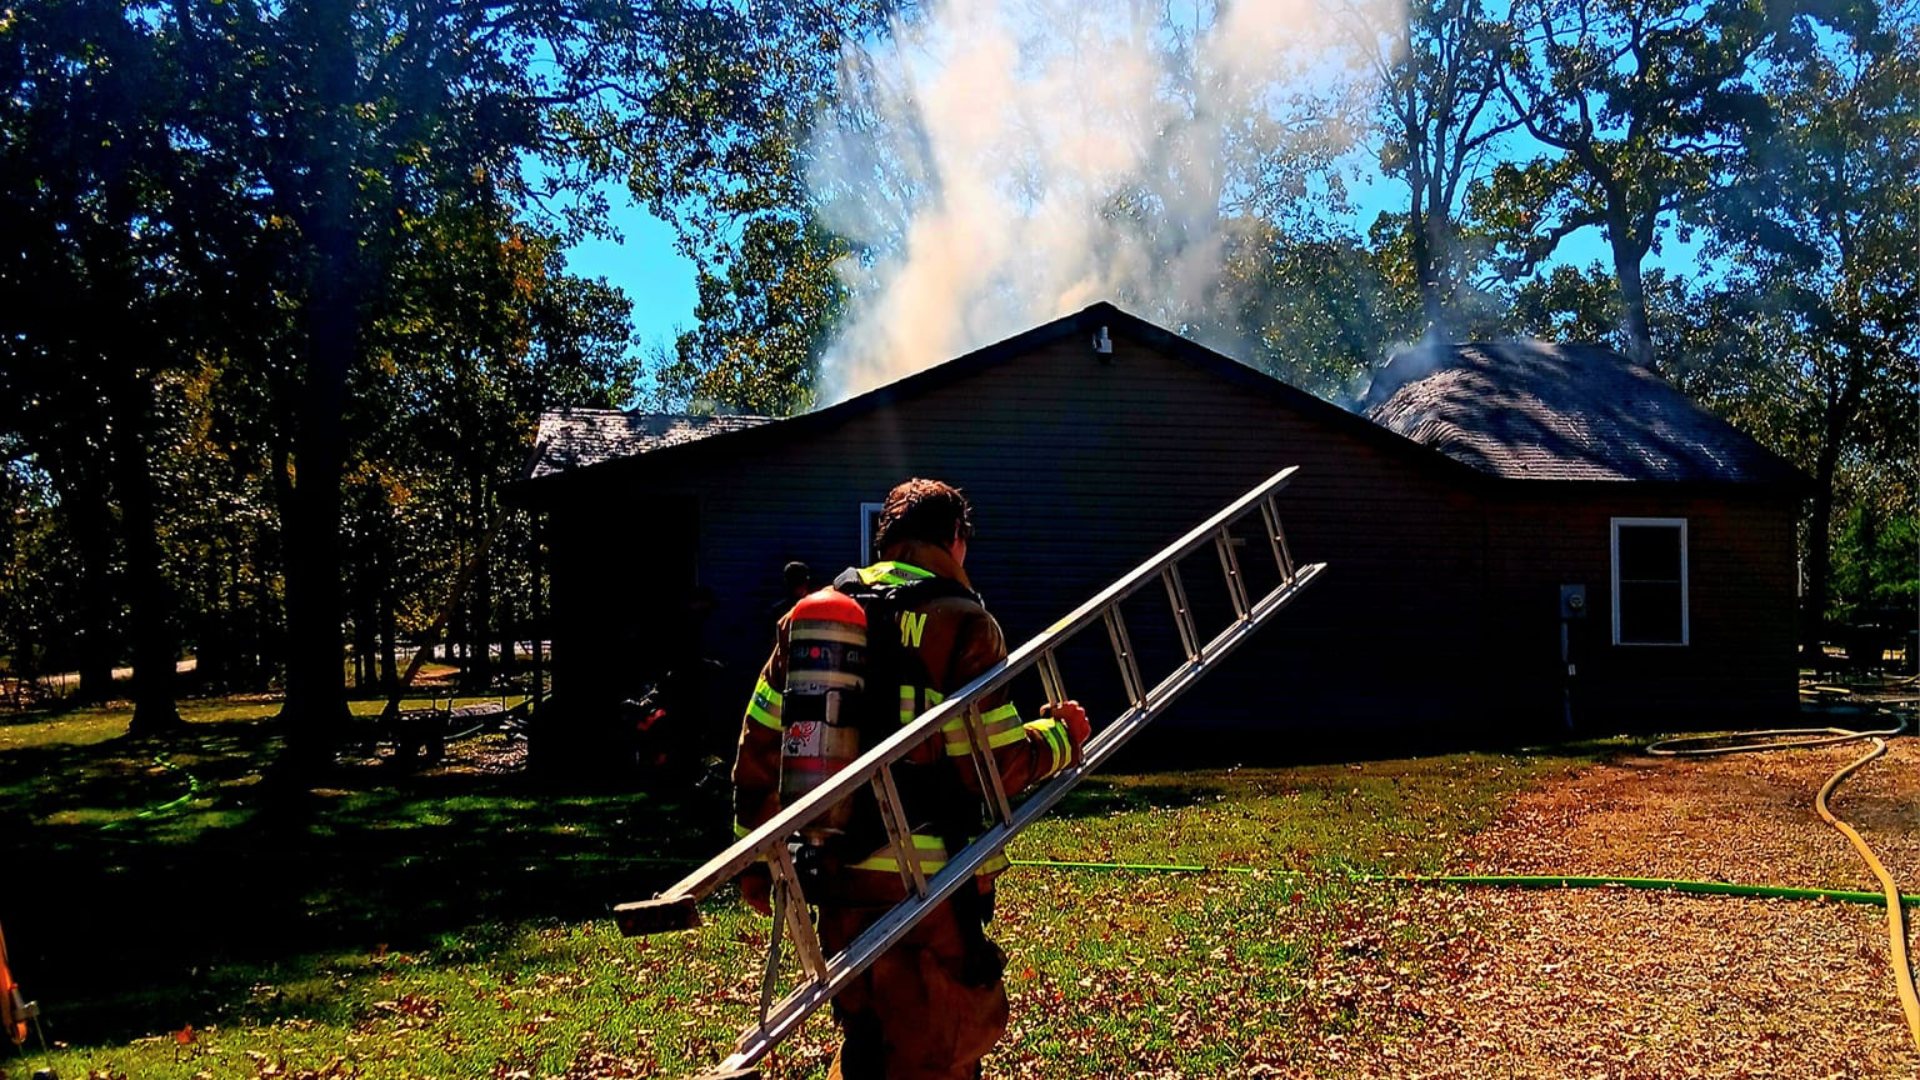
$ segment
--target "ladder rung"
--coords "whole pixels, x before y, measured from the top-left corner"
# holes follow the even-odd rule
[[[1034,666],[1042,682],[1043,694],[1049,703],[1057,703],[1066,701],[1063,681],[1058,666],[1056,656],[1052,650],[1047,650],[1037,658]]]
[[[763,969],[758,1015],[758,1022],[764,1026],[770,1014],[775,998],[782,950],[783,930],[785,919],[785,905],[789,902],[783,889],[771,893],[770,899],[773,905],[773,921],[768,934],[767,956]]]
[[[1136,655],[1133,653],[1122,613],[1117,603],[1105,612],[1105,620],[1111,644],[1120,668],[1123,686],[1130,702],[1138,705],[1145,695]]]
[[[1245,619],[1250,606],[1236,556],[1233,550],[1233,539],[1228,529],[1223,526],[1215,537],[1215,545],[1232,605],[1237,619]]]
[[[964,715],[969,738],[971,753],[992,813],[997,821],[1004,822],[1012,817],[1012,808],[995,759],[990,748],[979,708],[977,703],[969,706]]]
[[[1190,661],[1197,658],[1199,650],[1198,633],[1177,564],[1172,564],[1163,569],[1162,576],[1181,641],[1184,654]]]
[[[769,851],[769,864],[775,890],[779,890],[784,901],[784,924],[803,968],[810,977],[824,982],[830,975],[821,945],[808,914],[797,871],[788,850],[782,845]]]
[[[1280,519],[1278,509],[1273,497],[1269,494],[1261,503],[1262,515],[1277,568],[1283,583],[1291,584],[1296,576],[1296,570]]]
[[[873,784],[883,823],[892,844],[892,849],[904,884],[914,895],[924,896],[927,890],[925,874],[913,847],[910,823],[906,819],[895,779],[890,766],[881,769],[874,777]]]

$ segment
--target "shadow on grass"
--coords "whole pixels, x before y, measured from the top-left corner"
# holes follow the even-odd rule
[[[278,734],[267,720],[192,723],[183,735],[164,741],[118,738],[91,745],[54,744],[0,752],[0,912],[16,976],[48,1007],[50,1036],[74,1043],[120,1040],[175,1028],[190,1017],[320,1015],[330,1008],[322,957],[481,943],[519,919],[593,919],[613,903],[648,896],[731,838],[725,801],[701,794],[560,788],[517,772],[397,771],[376,765],[342,766],[300,817],[271,811],[261,797],[260,771],[279,750]],[[312,986],[313,990],[260,1001],[256,985]]]

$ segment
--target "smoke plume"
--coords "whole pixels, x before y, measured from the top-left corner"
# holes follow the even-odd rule
[[[1348,0],[1345,23],[1327,0],[1245,0],[1180,6],[1136,0],[938,0],[880,43],[849,50],[843,59],[839,105],[817,124],[809,143],[809,180],[826,226],[853,241],[859,254],[839,267],[855,298],[844,331],[823,364],[820,402],[841,399],[1106,298],[1233,353],[1236,321],[1217,298],[1228,244],[1248,223],[1310,213],[1356,129],[1346,120],[1366,90],[1343,45],[1358,0]]]

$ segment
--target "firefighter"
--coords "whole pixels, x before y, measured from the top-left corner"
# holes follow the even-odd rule
[[[983,925],[991,915],[994,877],[1007,865],[998,857],[927,917],[834,998],[834,1014],[844,1036],[829,1075],[834,1080],[966,1080],[980,1075],[979,1063],[1004,1032],[1008,1016],[1003,953],[985,937]],[[892,489],[882,507],[875,546],[883,561],[843,574],[834,586],[855,596],[890,595],[896,603],[866,605],[892,625],[870,625],[870,635],[898,636],[899,650],[876,649],[866,688],[892,705],[897,681],[897,723],[907,723],[1006,657],[1001,628],[973,593],[963,567],[973,529],[970,504],[959,490],[941,482],[915,478]],[[899,869],[874,809],[859,806],[844,832],[821,848],[807,898],[818,907],[818,932],[830,956],[906,897]],[[948,853],[981,829],[984,803],[964,720],[955,720],[895,772],[913,832],[914,857],[928,877],[943,867]],[[1008,793],[1015,793],[1072,765],[1090,732],[1086,714],[1076,701],[1047,706],[1039,718],[1025,723],[1003,693],[981,702],[982,726]],[[787,649],[793,617],[786,618],[747,710],[735,763],[736,829],[742,836],[780,809],[783,689],[787,684]],[[750,871],[741,882],[747,904],[768,915],[768,876]]]

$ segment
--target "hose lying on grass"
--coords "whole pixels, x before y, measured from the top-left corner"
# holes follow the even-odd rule
[[[1886,907],[1890,954],[1896,988],[1914,1045],[1920,1051],[1920,1002],[1907,952],[1903,900],[1890,874],[1856,830],[1829,811],[1828,798],[1849,775],[1887,752],[1885,737],[1900,734],[1906,726],[1903,719],[1888,717],[1896,723],[1889,729],[1857,730],[1834,728],[1780,729],[1668,740],[1650,745],[1646,752],[1659,756],[1709,756],[1787,748],[1835,745],[1865,739],[1873,745],[1868,753],[1838,770],[1827,780],[1816,797],[1815,808],[1822,820],[1842,833],[1856,849],[1880,883]]]
[[[1764,885],[1747,885],[1723,882],[1607,876],[1532,875],[1437,875],[1349,873],[1350,879],[1368,883],[1445,884],[1532,889],[1569,888],[1621,888],[1760,898],[1879,904],[1884,902],[1883,894],[1857,891]],[[1274,872],[1255,867],[1115,863],[1012,859],[1009,864],[1018,867],[1128,871],[1163,873],[1216,873],[1253,874]],[[1899,897],[1903,904],[1920,906],[1920,895],[1908,894]]]
[[[1903,905],[1920,905],[1920,895],[1901,895],[1888,872],[1857,832],[1830,812],[1827,800],[1842,781],[1860,767],[1887,753],[1884,737],[1900,734],[1906,725],[1896,718],[1895,726],[1881,730],[1857,731],[1838,728],[1780,729],[1667,740],[1651,744],[1646,751],[1654,756],[1710,756],[1788,748],[1819,747],[1869,739],[1874,749],[1831,776],[1816,797],[1815,807],[1822,819],[1843,833],[1861,854],[1882,886],[1882,893],[1646,878],[1534,875],[1425,875],[1353,874],[1354,880],[1411,884],[1443,884],[1522,888],[1631,888],[1732,896],[1886,904],[1890,947],[1897,991],[1916,1049],[1920,1049],[1920,1004],[1907,955]],[[1264,871],[1254,867],[1083,862],[1013,859],[1010,864],[1024,867],[1151,872],[1218,872],[1252,874]]]
[[[123,819],[107,823],[101,826],[102,831],[110,831],[132,820],[150,819],[164,815],[192,801],[199,794],[199,781],[192,773],[176,765],[164,755],[158,755],[153,758],[154,763],[169,771],[178,772],[185,776],[188,782],[188,788],[186,792],[175,799],[152,806],[135,814],[132,818]]]

